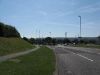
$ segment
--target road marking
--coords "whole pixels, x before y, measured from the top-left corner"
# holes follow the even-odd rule
[[[92,62],[95,60],[89,59],[89,58],[79,54],[77,54],[77,55],[86,59]]]
[[[91,59],[80,54],[79,54],[72,52],[72,53],[77,55],[90,61],[92,62],[95,61]]]
[[[73,52],[71,52],[74,54],[77,54]]]
[[[66,74],[68,75],[72,75],[74,74],[70,71],[67,71]]]

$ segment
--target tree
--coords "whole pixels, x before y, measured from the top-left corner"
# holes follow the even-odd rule
[[[85,40],[87,39],[81,39],[79,42],[82,44],[87,44],[89,42]]]
[[[98,44],[100,44],[100,36],[98,36]]]
[[[33,44],[35,43],[35,39],[34,38],[30,38],[29,41],[32,45]]]
[[[47,44],[51,45],[52,43],[52,38],[50,37],[48,37],[44,39],[44,42]]]
[[[0,23],[0,36],[1,36],[5,35],[3,33],[3,28],[4,24],[2,23]]]
[[[63,44],[68,44],[72,42],[68,39],[66,38],[65,38],[63,42],[65,43]]]
[[[99,41],[100,40],[100,36],[98,36]]]
[[[64,42],[64,40],[62,39],[56,39],[57,44],[63,44]]]
[[[74,39],[72,42],[76,44],[80,43],[79,42],[79,40],[78,39]]]
[[[29,39],[27,37],[23,37],[23,39],[28,42],[29,42]]]
[[[96,44],[96,40],[92,39],[88,41],[90,42],[88,43],[92,44]]]
[[[20,33],[18,32],[16,28],[10,25],[7,25],[0,22],[0,36],[5,37],[20,37]]]
[[[57,40],[56,39],[52,39],[52,44],[55,45],[57,44]]]

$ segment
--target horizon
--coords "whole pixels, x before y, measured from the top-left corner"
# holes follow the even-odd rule
[[[35,38],[42,37],[65,37],[65,32],[68,32],[67,37],[79,37],[80,25],[79,17],[77,16],[81,16],[82,18],[82,37],[96,37],[100,36],[100,13],[100,1],[98,0],[86,1],[88,0],[41,0],[43,1],[39,0],[36,1],[34,0],[27,1],[23,0],[10,0],[12,1],[6,0],[0,0],[0,10],[1,8],[0,15],[0,22],[2,22],[6,24],[14,26],[18,31],[21,35],[21,37],[26,37],[31,38],[31,37]]]

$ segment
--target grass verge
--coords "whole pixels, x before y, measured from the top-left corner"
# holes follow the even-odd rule
[[[11,54],[9,53],[14,53],[22,51],[29,49],[35,48],[34,47],[34,46],[20,38],[8,38],[0,37],[0,57],[2,55]]]
[[[52,50],[46,47],[42,47],[36,51],[33,52],[27,55],[22,56],[14,59],[11,59],[7,61],[0,63],[0,75],[53,75],[53,73],[55,69],[55,58],[54,54]]]
[[[75,47],[81,47],[92,48],[96,48],[100,49],[100,45],[90,44],[77,44],[79,45],[75,45]]]

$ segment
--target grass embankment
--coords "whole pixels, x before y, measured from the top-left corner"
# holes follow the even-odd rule
[[[4,55],[17,52],[24,51],[25,50],[34,48],[34,46],[32,45],[20,38],[6,38],[0,37],[0,56],[3,55]]]
[[[42,47],[36,51],[33,52],[27,55],[22,56],[14,59],[9,60],[5,62],[0,63],[0,75],[53,75],[53,73],[55,69],[55,58],[54,54],[52,50],[46,47]]]
[[[92,48],[96,48],[100,49],[100,45],[90,44],[77,44],[79,45],[75,45],[75,47],[81,47]]]

